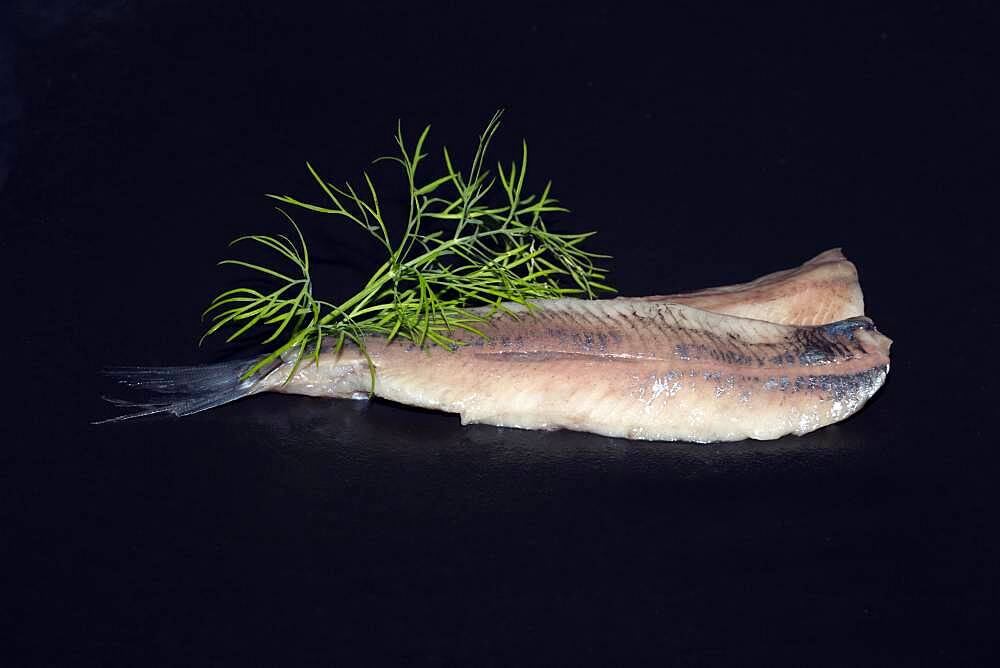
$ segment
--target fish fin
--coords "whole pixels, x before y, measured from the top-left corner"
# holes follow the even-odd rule
[[[277,361],[268,368],[262,369],[249,378],[242,379],[243,375],[256,363],[258,359],[244,359],[205,365],[154,367],[115,367],[104,369],[102,373],[117,382],[139,391],[161,395],[150,401],[134,401],[108,397],[102,397],[117,407],[136,410],[126,414],[94,422],[100,424],[166,413],[176,416],[186,416],[231,402],[259,391],[257,384],[282,362]]]

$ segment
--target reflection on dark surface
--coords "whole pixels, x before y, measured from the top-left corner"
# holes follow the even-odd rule
[[[587,462],[602,467],[628,460],[643,459],[663,470],[686,472],[681,477],[697,476],[704,472],[744,469],[753,462],[764,467],[795,459],[804,467],[819,465],[820,460],[843,461],[850,451],[861,447],[861,438],[848,427],[834,425],[800,437],[791,437],[770,441],[746,441],[734,443],[704,444],[635,441],[570,431],[534,431],[478,425],[462,426],[455,415],[422,410],[382,401],[355,401],[266,397],[249,398],[233,410],[233,418],[252,424],[266,441],[281,451],[363,449],[368,457],[391,457],[406,461],[434,459],[446,451],[463,451],[472,456],[470,449],[490,452],[486,460],[476,459],[489,466],[552,465]]]
[[[833,664],[855,657],[858,647],[892,647],[885,657],[900,657],[901,628],[924,615],[924,595],[939,600],[945,591],[925,574],[938,572],[950,553],[921,539],[950,522],[948,495],[930,476],[954,476],[944,459],[936,472],[897,425],[898,393],[888,386],[883,398],[846,421],[802,437],[708,445],[630,441],[568,431],[548,432],[461,425],[456,416],[387,403],[261,395],[184,419],[151,419],[87,428],[83,450],[56,423],[51,458],[36,452],[38,467],[72,504],[31,507],[35,547],[64,554],[56,580],[91,644],[111,642],[122,633],[141,646],[150,632],[185,635],[191,647],[220,642],[240,658],[246,635],[291,638],[307,647],[341,646],[354,656],[403,661],[418,655],[472,660],[481,654],[483,633],[503,643],[490,656],[513,658],[527,651],[554,662],[581,631],[611,635],[637,651],[703,658],[702,642],[716,637],[719,618],[747,620],[727,633],[718,657],[763,656],[790,659],[809,652],[816,635],[851,638],[828,657]],[[777,627],[786,639],[777,649],[763,630]],[[94,628],[87,619],[99,609],[107,626]],[[45,526],[68,526],[70,530],[49,534]],[[953,606],[950,613],[968,619],[969,613]],[[159,609],[191,612],[160,616]]]
[[[251,587],[269,611],[240,613],[251,626],[278,624],[306,605],[325,614],[346,608],[352,615],[328,633],[342,640],[379,637],[372,624],[392,629],[394,658],[425,650],[473,657],[479,645],[460,628],[490,628],[516,653],[540,641],[546,631],[517,624],[520,617],[559,619],[560,634],[578,626],[628,636],[652,617],[665,631],[651,641],[661,651],[674,651],[706,633],[718,616],[753,616],[753,629],[775,622],[806,639],[816,623],[833,633],[884,634],[909,604],[896,591],[907,564],[927,557],[897,525],[902,488],[884,476],[887,445],[865,430],[866,411],[843,423],[800,438],[712,445],[636,442],[571,432],[543,432],[460,425],[457,417],[378,402],[324,400],[274,395],[255,397],[195,417],[105,426],[107,442],[142,443],[141,450],[107,445],[103,476],[131,478],[147,468],[156,469],[157,489],[135,489],[124,512],[115,498],[117,527],[105,530],[128,534],[129,554],[99,557],[133,570],[175,573],[179,558],[189,579],[164,594],[164,582],[135,584],[148,595],[242,602]],[[758,652],[768,643],[752,634],[729,630],[728,643]],[[459,629],[457,637],[442,640],[434,635],[441,620]],[[780,651],[791,657],[809,646],[805,639]],[[795,621],[795,608],[811,612]],[[561,645],[549,636],[545,648]]]

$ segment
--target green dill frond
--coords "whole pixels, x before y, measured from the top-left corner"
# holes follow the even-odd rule
[[[334,217],[364,229],[384,251],[384,261],[355,296],[335,304],[314,297],[306,242],[297,224],[280,208],[295,232],[295,241],[286,236],[253,235],[237,238],[231,245],[253,242],[270,250],[279,262],[274,268],[231,258],[221,262],[260,273],[276,284],[270,293],[240,287],[219,294],[204,313],[213,321],[204,336],[230,330],[227,342],[251,333],[269,333],[263,343],[276,346],[246,373],[247,377],[279,357],[293,356],[296,361],[289,378],[307,356],[317,362],[325,340],[338,350],[349,340],[365,352],[365,339],[370,336],[406,339],[419,346],[436,345],[452,349],[461,343],[453,336],[458,329],[484,336],[476,325],[512,301],[533,308],[532,301],[571,296],[591,298],[614,290],[605,283],[606,270],[595,263],[607,257],[582,248],[593,233],[557,233],[547,228],[545,216],[569,211],[550,195],[551,181],[538,195],[523,192],[529,152],[523,141],[520,160],[505,168],[498,163],[495,177],[486,168],[486,151],[501,122],[498,110],[480,136],[469,171],[459,171],[446,147],[442,152],[445,173],[428,179],[417,172],[429,155],[423,150],[431,127],[426,126],[410,149],[399,125],[395,135],[398,153],[375,160],[396,162],[403,170],[408,188],[408,213],[398,237],[390,232],[373,179],[365,172],[361,188],[328,182],[307,162],[307,167],[323,197],[318,204],[283,195],[267,195],[284,205]]]

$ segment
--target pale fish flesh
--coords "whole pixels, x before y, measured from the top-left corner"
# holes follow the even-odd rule
[[[864,301],[856,268],[838,248],[826,251],[795,268],[768,274],[747,283],[699,290],[685,293],[634,298],[649,301],[672,302],[720,313],[786,324],[803,325],[817,325],[864,315]]]
[[[368,398],[369,393],[401,403],[458,413],[464,422],[537,429],[572,429],[635,439],[710,441],[771,438],[808,432],[852,415],[880,388],[888,373],[890,340],[876,331],[871,321],[863,316],[863,299],[854,266],[837,250],[829,250],[795,269],[770,274],[744,284],[675,295],[588,301],[568,299],[538,302],[535,308],[507,305],[517,316],[496,313],[482,328],[487,340],[468,333],[454,334],[467,344],[452,351],[371,337],[366,340],[367,359],[356,346],[321,353],[319,364],[304,362],[290,379],[291,359],[281,362],[245,382],[238,379],[253,360],[187,367],[128,367],[108,370],[126,384],[162,394],[163,400],[150,403],[114,402],[139,411],[118,419],[165,412],[184,416],[260,392],[271,391],[330,397]],[[370,381],[369,358],[375,369],[375,385]]]
[[[706,442],[777,438],[787,434],[803,434],[845,418],[857,411],[882,386],[888,373],[890,340],[878,332],[869,318],[859,317],[815,327],[796,327],[724,315],[666,302],[561,299],[546,301],[534,309],[510,305],[518,317],[497,313],[482,328],[488,340],[466,333],[458,334],[467,344],[452,351],[371,337],[366,341],[367,353],[376,370],[375,396],[410,405],[460,414],[462,422],[534,429],[569,429],[634,439]],[[290,361],[268,373],[251,391],[274,391],[328,397],[367,397],[371,384],[367,358],[354,346],[321,354],[318,364],[304,363],[287,383]]]

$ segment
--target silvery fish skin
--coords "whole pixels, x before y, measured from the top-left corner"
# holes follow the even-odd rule
[[[497,313],[482,328],[488,340],[466,333],[458,334],[467,344],[453,351],[370,337],[365,346],[376,371],[375,395],[392,401],[459,414],[463,422],[532,429],[570,429],[632,439],[704,442],[778,438],[787,434],[804,434],[852,415],[882,386],[888,373],[890,340],[876,330],[871,320],[862,316],[814,327],[791,326],[725,315],[663,301],[615,299],[594,301],[561,299],[541,302],[533,309],[509,304],[516,317]],[[371,385],[368,362],[357,348],[346,345],[342,351],[321,353],[318,364],[304,363],[287,383],[291,361],[275,369],[251,388],[250,392],[273,391],[328,397],[366,398]]]
[[[864,315],[864,301],[855,266],[837,248],[828,250],[795,268],[768,274],[747,283],[699,290],[685,293],[632,298],[647,301],[679,303],[714,312],[784,324],[801,325],[818,325]]]
[[[459,413],[464,421],[542,429],[570,428],[629,438],[706,441],[777,437],[787,433],[803,433],[844,418],[859,409],[886,379],[890,341],[876,332],[870,320],[863,318],[864,304],[856,269],[838,249],[831,249],[793,269],[772,273],[747,283],[680,294],[595,301],[557,300],[539,303],[529,314],[517,305],[518,319],[497,315],[485,330],[489,341],[466,336],[468,345],[454,352],[433,348],[420,352],[412,346],[369,338],[368,350],[377,368],[376,394],[405,403]],[[247,380],[241,378],[254,359],[185,367],[127,367],[105,370],[120,382],[161,396],[149,403],[109,400],[134,412],[104,422],[162,413],[190,415],[266,390],[321,396],[367,398],[371,383],[367,359],[351,346],[337,355],[323,353],[319,366],[305,365],[285,384],[292,366],[279,364]]]

